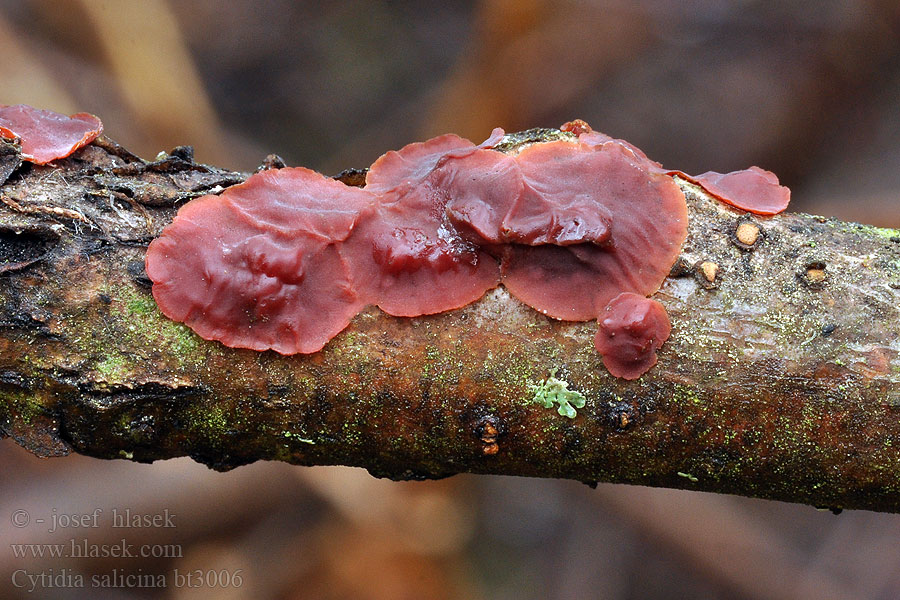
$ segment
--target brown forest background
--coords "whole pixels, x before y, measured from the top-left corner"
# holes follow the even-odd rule
[[[328,173],[368,165],[384,151],[449,130],[480,142],[495,125],[511,131],[583,118],[601,131],[627,139],[667,166],[690,172],[733,170],[755,164],[776,172],[793,191],[792,209],[900,228],[900,4],[892,0],[799,1],[705,0],[586,1],[534,0],[333,2],[169,0],[0,0],[0,104],[26,103],[63,112],[89,111],[103,117],[107,134],[147,159],[181,144],[194,144],[198,160],[249,172],[269,153]],[[41,462],[6,440],[0,447],[0,597],[369,599],[436,598],[548,599],[589,598],[884,598],[900,598],[900,517],[861,512],[834,515],[807,507],[687,492],[510,478],[461,476],[437,482],[397,483],[373,479],[362,470],[259,463],[220,475],[183,458],[148,466],[75,457]],[[131,544],[167,544],[180,549],[183,557],[155,559],[44,559],[15,557],[10,543],[115,543],[124,537]],[[164,589],[42,589],[31,595],[11,577],[21,568],[33,573],[104,574],[164,574],[171,585]],[[11,515],[24,509],[33,519],[91,511],[104,509],[99,528],[48,532],[46,524],[14,528]],[[110,529],[111,509],[175,514],[175,529]],[[240,588],[171,586],[174,571],[244,572]]]

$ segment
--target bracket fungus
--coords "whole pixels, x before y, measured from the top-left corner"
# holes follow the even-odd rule
[[[21,155],[24,160],[41,165],[69,156],[75,151],[91,142],[99,136],[103,129],[102,122],[96,116],[86,113],[79,113],[68,116],[49,110],[39,109],[20,104],[20,105],[0,105],[0,137],[8,139],[19,139],[21,147]]]
[[[206,196],[186,204],[147,250],[146,266],[156,300],[166,316],[184,322],[202,336],[231,346],[291,354],[317,352],[367,305],[375,305],[393,316],[410,317],[453,310],[477,300],[488,290],[502,283],[515,297],[552,318],[575,321],[599,320],[595,345],[611,375],[634,380],[656,363],[656,351],[671,332],[664,306],[646,297],[657,291],[676,260],[687,234],[687,208],[684,196],[670,172],[630,144],[591,130],[582,120],[563,125],[570,138],[530,143],[506,153],[491,149],[505,136],[499,128],[480,146],[451,133],[386,153],[369,168],[364,187],[353,187],[300,167],[265,170],[217,196]],[[709,181],[733,195],[746,194],[756,180],[725,176]]]

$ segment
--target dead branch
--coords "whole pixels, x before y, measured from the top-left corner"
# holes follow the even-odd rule
[[[245,175],[196,164],[184,147],[148,164],[105,138],[51,167],[12,166],[0,190],[0,432],[41,457],[71,453],[146,461],[185,455],[221,471],[261,459],[366,467],[373,475],[402,479],[433,478],[465,472],[568,478],[589,483],[607,481],[731,493],[825,506],[900,511],[900,232],[799,214],[762,218],[737,213],[683,181],[690,210],[690,233],[677,266],[655,298],[667,306],[674,332],[650,373],[631,383],[609,376],[592,344],[596,324],[553,321],[516,301],[500,287],[464,309],[428,317],[394,318],[370,307],[318,354],[289,356],[232,349],[200,339],[184,326],[164,318],[155,306],[142,265],[146,246],[186,200],[242,181]],[[572,420],[535,401],[536,388],[553,376],[586,400]]]

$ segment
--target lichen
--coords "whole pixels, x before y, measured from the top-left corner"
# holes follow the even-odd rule
[[[301,435],[288,431],[283,432],[283,437],[295,441],[312,445],[315,445],[315,441],[311,439],[303,437]]]
[[[576,415],[576,408],[583,408],[587,400],[580,392],[568,389],[568,382],[555,378],[556,370],[555,368],[550,371],[550,376],[540,384],[531,386],[530,390],[534,394],[531,402],[540,404],[546,408],[552,408],[558,404],[557,412],[561,415],[573,419]]]

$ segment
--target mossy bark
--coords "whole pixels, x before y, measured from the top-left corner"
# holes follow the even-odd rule
[[[674,328],[652,371],[632,383],[609,376],[593,346],[596,323],[566,323],[547,318],[497,289],[463,309],[421,318],[394,318],[370,307],[318,354],[289,356],[232,349],[202,339],[157,311],[143,268],[145,247],[187,199],[242,181],[245,175],[194,164],[183,147],[153,163],[144,162],[105,138],[52,167],[18,166],[3,175],[0,200],[0,432],[42,457],[71,453],[146,461],[185,455],[222,471],[260,459],[361,466],[376,475],[402,479],[439,477],[465,472],[569,478],[587,482],[607,481],[732,493],[833,507],[900,510],[900,232],[797,214],[764,218],[738,213],[681,180],[690,208],[690,233],[676,268],[655,297],[668,311]],[[542,393],[567,388],[576,416],[564,417]],[[739,224],[748,222],[760,231],[751,247],[734,236]],[[562,135],[546,130],[521,136],[513,143]]]

